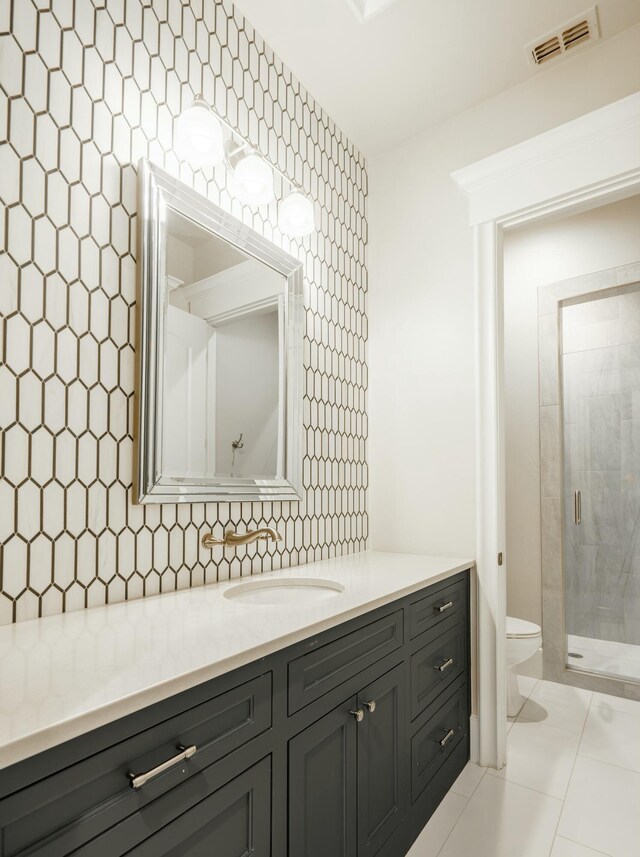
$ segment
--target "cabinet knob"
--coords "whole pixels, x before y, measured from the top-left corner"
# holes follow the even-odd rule
[[[376,709],[376,702],[372,700],[373,701],[367,701],[363,702],[363,705],[367,708],[370,713],[373,713]]]
[[[434,666],[436,667],[434,668],[442,673],[454,664],[454,659],[450,658],[448,658],[443,664]]]
[[[358,709],[350,711],[350,714],[353,715],[358,723],[362,722],[364,718],[364,711],[361,709]]]
[[[443,612],[450,609],[454,606],[452,601],[448,601],[437,608],[438,612],[442,613]]]

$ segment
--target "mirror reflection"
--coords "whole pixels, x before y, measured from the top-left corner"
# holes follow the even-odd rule
[[[161,464],[162,477],[190,481],[224,477],[254,480],[284,478],[285,305],[286,277],[168,206],[166,223],[165,292]]]

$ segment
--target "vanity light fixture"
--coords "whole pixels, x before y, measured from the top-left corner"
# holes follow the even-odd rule
[[[209,105],[202,96],[198,95],[190,106],[179,117],[177,127],[176,149],[178,154],[182,159],[201,166],[214,166],[222,161],[224,157],[223,129],[220,122]]]
[[[235,165],[233,184],[234,193],[241,202],[251,205],[261,205],[271,203],[275,197],[274,190],[274,178],[272,169],[258,154],[251,150]]]
[[[308,235],[315,230],[315,222],[313,204],[302,192],[295,190],[279,203],[278,224],[280,231],[290,236],[299,237]]]
[[[181,114],[177,123],[176,150],[179,157],[194,164],[214,166],[226,158],[226,163],[233,171],[233,190],[239,200],[250,205],[269,204],[274,198],[274,171],[279,173],[286,182],[291,182],[278,168],[270,164],[254,150],[248,142],[242,138],[240,144],[230,139],[225,146],[222,125],[226,125],[233,137],[238,138],[239,134],[225,121],[218,117],[202,95],[197,95],[190,107]],[[311,234],[316,229],[313,203],[300,190],[294,189],[278,205],[278,227],[282,233],[292,237],[302,237]]]

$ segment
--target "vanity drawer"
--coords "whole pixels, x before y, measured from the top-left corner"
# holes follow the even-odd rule
[[[465,683],[434,713],[412,738],[411,745],[412,779],[412,803],[416,800],[424,789],[433,781],[434,777],[468,732],[469,711],[468,706],[468,689]]]
[[[288,710],[291,715],[403,645],[403,610],[398,610],[390,614],[290,661],[288,667]],[[310,645],[316,645],[315,639]]]
[[[457,612],[466,608],[467,602],[468,573],[465,572],[462,577],[454,583],[411,603],[409,613],[410,636],[411,640],[428,631]]]
[[[423,647],[412,654],[410,661],[410,696],[412,720],[429,705],[435,701],[438,695],[454,682],[467,669],[467,628],[466,617],[460,615],[452,621],[440,626],[441,633],[434,637]]]
[[[61,857],[133,813],[267,730],[271,725],[272,675],[267,673],[197,705],[97,754],[84,759],[0,802],[0,815],[2,819],[2,857],[16,857],[29,847],[29,857]],[[144,774],[179,754],[179,747],[196,747],[195,753],[186,761],[173,765],[138,788],[132,788],[129,773]]]
[[[183,857],[187,854],[200,855],[205,853],[219,857],[241,857],[246,854],[255,857],[268,857],[271,853],[271,765],[268,757],[224,786],[203,798],[202,794],[195,805],[131,850],[127,851],[125,857]],[[162,817],[161,811],[155,816]]]

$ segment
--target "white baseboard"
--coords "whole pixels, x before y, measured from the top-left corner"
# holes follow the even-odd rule
[[[477,764],[479,757],[479,724],[478,717],[475,713],[470,716],[470,761],[471,761]]]

